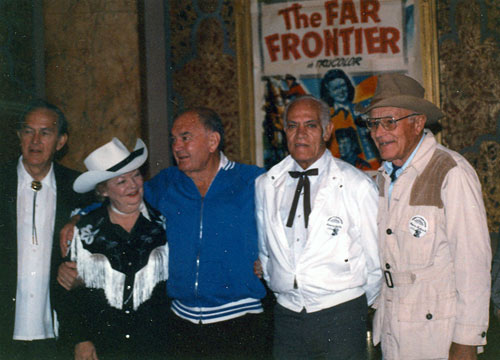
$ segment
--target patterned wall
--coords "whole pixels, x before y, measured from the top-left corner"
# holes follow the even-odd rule
[[[62,162],[72,167],[82,169],[81,161],[88,152],[114,135],[120,137],[130,146],[141,131],[140,110],[141,106],[137,0],[44,0],[47,94],[49,100],[61,106],[70,119],[72,132],[70,150]],[[465,155],[477,170],[482,183],[491,233],[497,233],[500,226],[500,153],[500,2],[496,0],[439,0],[437,18],[438,28],[441,106],[447,115],[442,121],[442,143]],[[240,152],[240,129],[238,108],[234,0],[167,0],[169,12],[170,75],[167,81],[171,81],[170,107],[173,112],[200,105],[212,107],[222,115],[227,137],[226,155],[236,160],[244,157]],[[3,134],[10,134],[9,126],[22,101],[33,94],[31,54],[30,0],[10,1],[0,0],[0,81],[2,128]],[[7,137],[0,150],[0,157],[12,152],[17,139]]]
[[[500,2],[496,0],[472,0],[468,1],[452,0],[440,1],[438,3],[438,14],[437,18],[439,39],[439,50],[441,106],[447,116],[442,121],[442,142],[447,146],[462,153],[473,165],[477,171],[483,187],[483,195],[488,214],[489,230],[497,234],[500,226],[500,76]]]
[[[140,100],[140,71],[137,0],[113,0],[109,1],[93,0],[44,0],[44,8],[46,67],[46,88],[47,98],[62,108],[70,123],[69,151],[61,163],[80,170],[85,170],[82,159],[97,147],[109,141],[115,135],[128,146],[133,147],[136,137],[141,135]]]
[[[490,231],[497,234],[500,223],[500,173],[500,41],[499,33],[500,17],[500,2],[496,0],[438,0],[437,14],[439,50],[441,105],[446,115],[442,122],[442,142],[447,146],[464,154],[477,170],[482,184],[489,220]],[[171,1],[170,10],[172,54],[174,61],[174,78],[175,100],[179,109],[201,104],[213,107],[223,115],[225,128],[228,132],[228,154],[235,159],[239,158],[238,136],[231,136],[238,133],[238,110],[234,52],[234,9],[232,1],[202,0],[180,1]]]
[[[240,158],[239,149],[239,135],[237,84],[235,45],[235,29],[233,9],[233,1],[211,0],[193,1],[175,0],[170,2],[170,32],[173,90],[172,99],[174,113],[195,106],[206,106],[214,109],[219,113],[223,121],[227,140],[225,152],[228,157],[236,160]]]

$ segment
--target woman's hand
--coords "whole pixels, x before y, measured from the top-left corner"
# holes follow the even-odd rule
[[[57,280],[60,285],[68,291],[73,289],[83,284],[83,281],[78,277],[77,266],[76,262],[64,262],[60,264],[58,269]]]
[[[70,222],[65,225],[60,231],[60,245],[61,253],[62,257],[66,257],[68,250],[74,234],[74,227],[79,220],[81,216],[77,215],[76,215],[71,218]]]
[[[97,354],[94,345],[91,341],[87,341],[79,343],[75,346],[75,360],[98,360]]]

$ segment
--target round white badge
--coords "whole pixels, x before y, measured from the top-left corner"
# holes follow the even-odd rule
[[[329,232],[332,236],[336,236],[339,233],[343,226],[343,221],[340,217],[336,216],[332,216],[334,217],[330,217],[327,221],[327,225],[326,225]]]
[[[424,237],[428,230],[428,222],[423,216],[417,215],[411,218],[409,222],[409,230],[412,235],[417,238],[419,238]]]

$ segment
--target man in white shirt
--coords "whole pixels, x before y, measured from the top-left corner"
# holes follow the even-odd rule
[[[373,182],[366,174],[343,161],[333,157],[326,146],[333,130],[328,104],[309,95],[294,99],[287,107],[284,116],[289,156],[256,180],[256,211],[259,234],[260,256],[264,278],[277,297],[277,303],[274,314],[275,326],[273,355],[277,359],[296,359],[313,358],[336,359],[366,359],[366,329],[367,305],[371,304],[379,293],[382,275],[378,258],[376,235],[377,191]]]
[[[54,291],[56,270],[61,261],[57,239],[59,230],[68,220],[71,209],[75,208],[80,198],[72,189],[73,180],[78,176],[78,172],[62,167],[53,161],[56,153],[64,147],[68,138],[67,123],[63,113],[54,105],[39,100],[29,104],[21,117],[18,126],[18,133],[22,155],[16,160],[0,166],[0,282],[2,286],[0,290],[0,358],[13,359],[52,359],[57,357],[57,352],[55,339],[57,335],[57,322],[54,310]]]

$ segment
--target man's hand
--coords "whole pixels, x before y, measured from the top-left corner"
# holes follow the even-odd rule
[[[449,353],[449,360],[476,360],[477,358],[477,346],[470,345],[466,345],[458,344],[453,342],[451,345]]]
[[[62,258],[67,256],[69,245],[71,243],[74,233],[74,227],[79,220],[81,216],[77,215],[76,215],[72,217],[70,222],[68,223],[61,229],[60,234],[60,246]]]
[[[61,264],[58,269],[58,273],[57,278],[58,283],[67,290],[70,290],[82,284],[81,278],[78,278],[77,266],[75,262],[71,262],[67,261],[62,263]]]
[[[253,267],[254,273],[259,279],[262,279],[263,274],[263,270],[262,265],[260,260],[256,260]]]
[[[75,360],[98,360],[96,350],[93,343],[89,341],[84,341],[86,342],[81,342],[76,345],[75,348]]]

